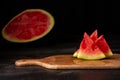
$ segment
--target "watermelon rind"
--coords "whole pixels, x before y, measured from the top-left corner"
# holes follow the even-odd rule
[[[78,53],[76,51],[73,55],[73,57],[77,57]]]
[[[80,59],[91,60],[95,60],[102,59],[106,57],[104,54],[104,53],[101,52],[97,53],[89,53],[88,51],[88,54],[86,53],[87,51],[85,52],[81,51],[77,54],[77,58]]]

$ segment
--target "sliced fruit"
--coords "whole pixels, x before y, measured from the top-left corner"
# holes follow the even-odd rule
[[[106,56],[107,57],[108,57],[113,55],[111,50],[108,44],[102,34],[96,41],[95,44],[96,42],[96,44],[99,48]]]
[[[9,21],[7,25],[5,25],[5,26],[2,30],[2,36],[7,40],[13,42],[18,42],[20,43],[33,41],[41,38],[47,34],[51,31],[53,27],[55,22],[53,21],[55,21],[53,16],[48,12],[44,10],[40,9],[28,9],[24,11],[17,15]]]
[[[98,37],[98,33],[97,28],[90,36],[90,37],[94,42]]]
[[[100,59],[105,58],[105,57],[104,53],[100,50],[98,46],[96,46],[92,39],[89,37],[87,33],[84,33],[84,37],[80,45],[80,49],[77,50],[77,58],[91,60]]]
[[[104,37],[103,36],[102,34],[99,38],[98,35],[98,33],[96,29],[90,36],[85,32],[84,35],[83,40],[81,41],[79,49],[77,49],[73,55],[73,57],[76,57],[80,59],[91,60],[101,59],[112,56],[113,54],[111,50]]]

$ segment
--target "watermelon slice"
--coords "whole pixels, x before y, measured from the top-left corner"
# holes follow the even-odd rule
[[[90,36],[90,37],[94,42],[98,37],[98,33],[97,28]]]
[[[8,23],[2,30],[2,34],[3,38],[4,38],[9,41],[14,42],[22,43],[25,42],[29,42],[34,41],[41,38],[47,34],[51,31],[54,25],[54,18],[50,13],[45,10],[39,9],[28,9],[20,13],[11,19]]]
[[[75,54],[74,52],[73,56],[78,58],[81,59],[92,60],[101,59],[112,56],[113,54],[109,46],[103,36],[102,34],[99,38],[98,35],[98,33],[96,29],[90,36],[85,32],[84,35],[83,40],[81,41],[79,49],[78,48],[76,52],[75,50]]]
[[[102,34],[95,42],[96,44],[99,48],[106,56],[107,57],[112,56],[113,55],[111,50],[108,44]]]

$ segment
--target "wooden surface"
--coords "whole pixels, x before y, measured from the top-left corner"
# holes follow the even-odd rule
[[[39,59],[24,59],[16,60],[15,65],[18,66],[24,66],[33,65],[40,66],[50,69],[120,69],[120,54],[114,54],[113,56],[107,59],[99,60],[89,60],[91,61],[86,60],[82,60],[72,57],[72,55],[55,55]]]

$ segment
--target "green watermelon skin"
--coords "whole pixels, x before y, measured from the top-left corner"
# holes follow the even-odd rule
[[[103,54],[104,53],[100,51],[98,47],[95,51],[90,50],[92,49],[88,49],[89,51],[88,53],[87,50],[83,50],[79,51],[78,55],[77,56],[78,59],[93,60],[96,60],[105,58],[106,56]],[[91,52],[90,53],[90,51],[91,51]],[[89,55],[89,56],[88,57],[88,55]]]
[[[77,57],[79,59],[91,60],[95,60],[107,58],[113,55],[113,54],[108,44],[102,34],[99,38],[98,35],[98,33],[96,29],[90,36],[85,32],[84,35],[83,40],[81,41],[79,49],[78,49],[74,52],[73,57]]]

